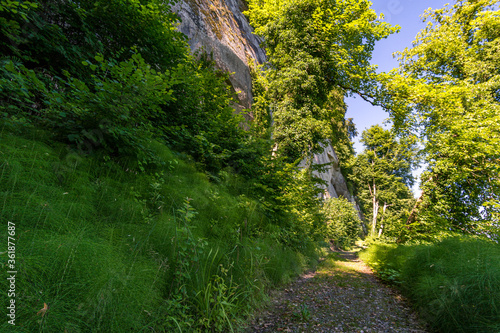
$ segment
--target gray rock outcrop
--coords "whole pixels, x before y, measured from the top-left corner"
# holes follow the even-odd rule
[[[323,146],[324,149],[322,153],[313,155],[311,161],[303,160],[299,165],[299,167],[305,167],[309,163],[326,167],[321,171],[313,171],[314,175],[324,181],[327,185],[321,185],[323,192],[321,195],[322,199],[344,197],[354,205],[358,213],[359,219],[364,219],[359,206],[349,190],[345,179],[340,167],[340,162],[330,142],[329,144]]]
[[[237,113],[245,108],[250,108],[252,104],[252,82],[250,72],[250,62],[262,63],[266,61],[265,51],[260,47],[261,40],[253,34],[253,30],[242,12],[247,9],[246,3],[242,0],[182,0],[172,8],[178,13],[182,21],[178,29],[189,37],[189,44],[193,53],[201,49],[213,56],[214,60],[219,69],[232,73],[230,80],[240,102],[235,107]],[[324,171],[316,174],[327,183],[324,193],[323,198],[343,196],[355,204],[355,201],[350,193],[339,165],[339,160],[331,145],[326,145],[323,153],[314,155],[312,159],[314,164],[328,164]],[[305,166],[305,161],[300,165]]]
[[[180,2],[173,7],[180,17],[182,21],[178,29],[188,37],[191,50],[195,52],[201,49],[212,55],[219,69],[232,73],[230,80],[239,101],[235,110],[239,111],[244,108],[250,108],[252,103],[252,84],[249,65],[249,61],[260,63],[266,62],[265,52],[260,47],[260,39],[252,33],[252,29],[243,13],[247,8],[245,2],[241,0],[185,0]]]
[[[327,166],[322,172],[314,171],[315,176],[319,177],[326,182],[326,186],[323,186],[324,192],[321,196],[325,199],[333,197],[337,198],[340,196],[344,197],[350,201],[355,202],[348,188],[340,167],[339,160],[331,144],[323,146],[324,150],[321,154],[314,154],[312,157],[312,163],[319,165],[323,165]],[[303,161],[300,166],[305,166],[305,161]]]

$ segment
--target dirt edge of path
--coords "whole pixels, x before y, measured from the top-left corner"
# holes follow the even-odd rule
[[[372,271],[357,255],[359,248],[352,251],[333,251],[319,263],[317,270],[304,273],[294,281],[281,288],[269,292],[270,302],[263,310],[256,313],[254,318],[243,331],[245,332],[356,332],[398,332],[419,333],[428,332],[426,326],[417,316],[406,301],[395,288],[386,285],[376,278]]]

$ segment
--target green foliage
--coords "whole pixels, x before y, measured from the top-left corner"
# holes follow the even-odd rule
[[[215,174],[220,169],[229,166],[242,173],[251,173],[255,166],[245,160],[251,156],[256,161],[262,152],[242,128],[243,118],[233,114],[231,93],[227,84],[228,75],[214,69],[214,63],[201,55],[198,61],[191,55],[184,36],[175,29],[179,18],[170,11],[169,2],[153,1],[143,4],[136,0],[99,2],[89,1],[66,2],[57,0],[35,3],[2,2],[1,19],[7,23],[0,37],[0,61],[2,65],[0,72],[0,117],[7,119],[11,126],[28,125],[47,128],[54,132],[55,139],[69,144],[81,153],[106,154],[111,157],[127,155],[144,165],[154,164],[159,161],[146,147],[150,139],[165,140],[172,148],[189,153],[200,163],[200,167]]]
[[[229,327],[233,332],[232,323],[237,316],[235,310],[237,305],[244,304],[247,295],[232,281],[232,276],[228,279],[228,270],[219,262],[223,259],[218,254],[218,250],[210,250],[207,254],[208,243],[205,239],[197,237],[194,232],[196,227],[194,224],[197,213],[190,204],[190,199],[186,199],[182,208],[178,209],[179,216],[174,239],[174,251],[176,255],[173,265],[173,279],[169,297],[175,305],[176,309],[170,313],[172,322],[174,313],[182,321],[177,321],[177,325],[198,327],[203,330],[211,330],[217,332],[223,332]]]
[[[154,124],[162,130],[162,135],[171,147],[189,154],[195,158],[202,168],[214,174],[221,169],[228,166],[244,174],[249,174],[254,167],[246,158],[253,157],[253,161],[260,157],[259,148],[255,146],[242,126],[245,122],[242,115],[235,115],[231,105],[233,101],[230,89],[226,82],[230,79],[228,74],[214,69],[214,63],[205,56],[198,61],[179,66],[172,74],[175,81],[173,87],[175,99],[169,103],[163,108],[164,112],[154,117]],[[182,96],[176,96],[176,91],[182,92]]]
[[[66,88],[50,95],[45,102],[48,106],[47,113],[53,127],[63,141],[65,139],[75,143],[78,148],[85,151],[94,147],[88,147],[88,141],[95,146],[101,145],[107,149],[108,153],[135,154],[144,153],[145,143],[140,141],[147,138],[155,131],[151,118],[160,116],[164,113],[160,107],[173,99],[170,80],[167,73],[158,73],[147,64],[139,54],[132,54],[131,58],[119,63],[114,60],[106,60],[100,55],[95,57],[96,64],[84,60],[84,65],[89,67],[93,74],[89,84],[72,77],[59,83]]]
[[[29,64],[29,68],[44,68],[57,75],[61,75],[65,69],[77,77],[85,76],[86,71],[82,64],[82,60],[91,59],[97,54],[103,54],[105,58],[115,58],[121,51],[135,47],[155,69],[164,70],[183,61],[189,55],[184,36],[174,28],[179,19],[171,12],[169,2],[159,1],[148,1],[147,5],[135,0],[115,0],[103,2],[86,0],[69,2],[59,0],[51,1],[23,2],[15,1],[2,3],[2,21],[9,22],[2,31],[0,50],[2,55],[18,57]]]
[[[321,224],[320,204],[319,193],[323,191],[317,185],[318,180],[313,177],[310,168],[299,169],[295,164],[288,163],[282,158],[272,156],[268,159],[263,158],[259,176],[253,185],[253,195],[261,199],[261,203],[275,230],[272,235],[280,240],[283,244],[303,253],[307,252],[311,246],[311,241],[320,237],[318,234]]]
[[[16,125],[25,126],[33,123],[39,114],[39,106],[38,95],[44,95],[49,93],[46,85],[36,74],[33,70],[29,70],[16,59],[2,58],[0,61],[1,66],[0,71],[0,82],[1,86],[0,95],[0,118],[7,118],[11,126]]]
[[[311,317],[311,313],[308,308],[307,305],[303,304],[301,304],[298,311],[292,313],[294,314],[292,314],[298,321],[303,322],[307,322],[309,321]]]
[[[369,62],[375,41],[386,37],[398,29],[379,20],[367,1],[349,1],[335,2],[320,0],[284,1],[250,1],[247,14],[257,34],[263,37],[269,64],[263,73],[267,79],[260,81],[265,85],[268,99],[268,107],[274,122],[273,137],[277,144],[279,153],[293,161],[311,152],[322,151],[321,143],[331,139],[337,128],[337,123],[343,120],[345,111],[343,96],[354,92],[363,95],[376,95],[375,68]]]
[[[498,203],[500,199],[499,160],[499,86],[499,26],[500,18],[497,1],[469,1],[461,0],[442,9],[426,12],[423,19],[428,21],[427,27],[420,32],[411,48],[399,53],[400,67],[387,76],[387,88],[393,98],[389,108],[396,126],[403,132],[415,132],[421,136],[428,171],[422,175],[423,196],[420,204],[416,208],[412,226],[422,234],[451,229],[465,233],[481,234],[498,237]]]
[[[396,282],[401,285],[402,290],[412,301],[422,315],[433,328],[441,332],[496,332],[500,326],[500,310],[499,306],[500,298],[500,251],[497,244],[491,242],[470,237],[453,237],[435,243],[416,245],[389,245],[381,243],[372,244],[368,250],[362,253],[360,257],[374,268],[379,276],[390,282]]]
[[[337,248],[346,249],[352,246],[359,237],[361,224],[358,213],[352,203],[342,197],[338,198],[328,198],[323,204],[322,213],[326,218],[326,236]]]
[[[240,177],[228,172],[215,184],[159,142],[149,142],[147,148],[161,161],[155,166],[141,169],[136,160],[127,157],[107,159],[97,154],[81,156],[52,140],[51,134],[34,128],[18,129],[19,134],[13,134],[3,126],[0,135],[0,220],[16,222],[19,275],[17,280],[19,309],[17,321],[24,324],[20,331],[98,330],[117,332],[139,331],[153,327],[156,331],[230,331],[265,298],[266,288],[288,282],[317,260],[315,249],[307,235],[301,235],[293,224],[280,230],[277,219],[271,222],[262,203],[251,198],[251,187]],[[36,315],[46,302],[50,308],[43,317]],[[6,252],[1,257],[1,263],[5,266]],[[2,304],[8,301],[5,293],[1,298]],[[5,321],[0,329],[9,329]]]
[[[234,310],[239,305],[241,306],[247,299],[246,295],[241,291],[239,291],[238,285],[233,285],[231,277],[227,283],[226,280],[229,269],[224,268],[222,264],[217,265],[214,261],[211,262],[207,261],[211,267],[205,266],[205,270],[201,272],[201,276],[206,277],[206,270],[213,270],[213,267],[217,267],[221,271],[216,274],[212,275],[208,281],[204,284],[204,288],[196,293],[194,302],[198,312],[199,325],[204,330],[209,330],[222,332],[226,331],[228,327],[233,332],[232,320],[238,315]],[[216,254],[213,255],[215,260]]]
[[[259,188],[275,198],[272,209],[283,207],[286,212],[294,214],[288,220],[293,224],[284,228],[293,231],[295,244],[304,243],[304,235],[314,233],[321,239],[326,235],[317,235],[323,230],[318,220],[318,202],[314,202],[312,190],[305,190],[316,183],[309,171],[293,171],[293,164],[311,154],[322,151],[325,142],[332,142],[344,169],[349,169],[348,161],[354,153],[351,140],[357,134],[351,119],[345,119],[346,107],[344,101],[345,96],[354,93],[360,94],[363,98],[375,98],[377,94],[375,67],[369,64],[374,43],[398,30],[379,19],[367,1],[350,1],[334,2],[319,0],[315,1],[250,1],[247,14],[258,35],[262,36],[269,61],[266,65],[254,70],[255,120],[262,127],[272,125],[273,150],[284,162],[273,161],[269,163],[275,170],[260,177]],[[340,232],[334,237],[340,242],[339,246],[348,246],[352,241],[352,230]],[[287,173],[298,175],[287,181]],[[307,196],[296,191],[307,191]],[[268,134],[261,130],[259,134],[264,136]]]
[[[391,242],[384,243],[377,239],[373,238],[368,238],[367,241],[368,249],[360,252],[359,257],[369,265],[381,279],[389,283],[402,284],[401,275],[402,267],[407,259],[412,255],[411,247],[399,246]],[[398,252],[398,255],[393,255],[396,248]]]
[[[417,157],[416,138],[410,137],[398,140],[392,131],[386,130],[376,125],[364,131],[361,140],[366,149],[350,162],[352,171],[349,175],[350,179],[357,185],[355,193],[359,201],[364,214],[371,225],[371,235],[376,236],[378,226],[378,237],[382,235],[394,238],[400,238],[406,231],[405,224],[414,200],[409,187],[413,184],[413,177],[411,173],[415,166]]]
[[[158,268],[154,262],[136,254],[128,239],[116,243],[120,229],[134,223],[151,231],[151,226],[145,226],[141,218],[141,205],[136,203],[127,195],[126,186],[113,182],[106,174],[105,168],[94,174],[96,163],[71,155],[63,155],[63,160],[58,155],[65,152],[63,146],[53,149],[42,143],[2,133],[0,150],[4,158],[1,164],[1,185],[0,190],[2,203],[0,214],[2,221],[12,221],[16,223],[17,233],[16,244],[19,274],[17,281],[18,322],[23,331],[58,331],[95,328],[106,331],[141,330],[148,322],[147,312],[152,313],[161,300]],[[45,301],[51,308],[42,319],[35,314],[42,308]],[[31,132],[39,140],[48,136],[45,132]],[[6,257],[5,253],[1,255],[3,264]]]

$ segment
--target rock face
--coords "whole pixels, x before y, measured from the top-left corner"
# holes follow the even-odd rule
[[[219,69],[232,73],[230,80],[239,101],[236,109],[250,108],[252,101],[252,85],[249,65],[249,61],[255,61],[262,64],[266,60],[265,53],[260,47],[260,41],[258,37],[252,34],[253,30],[242,12],[248,8],[243,0],[184,0],[176,4],[173,8],[181,18],[182,22],[178,28],[182,32],[188,37],[191,50],[195,52],[201,49],[212,55]]]
[[[182,22],[178,29],[188,37],[191,50],[195,52],[201,49],[212,55],[219,69],[232,73],[230,80],[239,100],[239,104],[235,106],[236,111],[246,108],[250,108],[252,103],[252,84],[249,65],[250,62],[264,63],[266,59],[265,52],[260,46],[261,40],[256,36],[252,34],[253,30],[242,12],[248,9],[244,0],[182,0],[172,8],[180,15]],[[322,198],[337,197],[342,196],[355,203],[353,198],[348,189],[347,184],[341,172],[338,158],[332,146],[328,144],[322,154],[313,155],[313,164],[329,164],[325,171],[317,174],[322,179],[328,184]]]
[[[344,197],[350,201],[355,202],[347,186],[347,184],[341,171],[338,158],[334,150],[331,145],[323,146],[324,150],[323,153],[313,155],[312,162],[317,165],[327,165],[328,167],[322,172],[314,172],[316,176],[324,180],[327,184],[322,195],[324,199],[335,197],[336,198],[340,196]],[[305,167],[305,161],[300,164]]]

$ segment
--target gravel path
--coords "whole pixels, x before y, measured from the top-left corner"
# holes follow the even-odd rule
[[[256,317],[247,329],[247,333],[254,332],[411,332],[415,333],[426,332],[425,325],[421,323],[402,298],[396,291],[380,283],[374,276],[369,267],[359,260],[354,252],[336,252],[329,255],[320,265],[316,272],[306,274],[282,290],[276,291],[271,296],[271,305]]]

